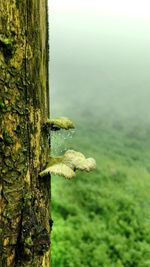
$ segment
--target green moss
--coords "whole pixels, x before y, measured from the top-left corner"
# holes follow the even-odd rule
[[[26,256],[28,256],[28,260],[30,260],[30,256],[32,256],[33,249],[35,254],[39,255],[43,255],[45,251],[48,251],[50,244],[50,240],[49,233],[43,224],[43,220],[42,222],[37,215],[31,202],[25,207],[23,207],[23,216],[22,227],[21,248],[21,256],[26,258]],[[25,198],[29,198],[31,201],[31,195],[27,193]]]
[[[23,206],[26,207],[26,208],[31,206],[32,199],[33,197],[31,192],[29,191],[27,191],[24,195],[24,202]]]
[[[25,244],[25,246],[29,247],[29,248],[33,246],[33,242],[31,236],[30,236],[26,238],[24,242]]]
[[[5,108],[5,104],[1,101],[0,102],[0,108],[1,110]]]
[[[2,35],[0,35],[0,47],[3,53],[6,60],[12,57],[15,51],[15,42],[13,38],[9,38]]]
[[[21,133],[21,129],[20,125],[17,125],[16,130],[15,128],[15,133],[19,136]]]
[[[4,45],[11,45],[13,43],[13,39],[9,38],[7,38],[0,36],[0,42]]]
[[[14,144],[13,143],[13,139],[12,138],[6,129],[4,129],[3,132],[3,140],[6,145]]]

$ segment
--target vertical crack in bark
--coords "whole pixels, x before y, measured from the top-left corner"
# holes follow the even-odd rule
[[[19,228],[17,241],[15,251],[15,255],[14,266],[19,266],[20,264],[21,247],[21,240],[22,226],[23,215],[23,211],[21,211],[21,217],[19,226],[20,226]]]

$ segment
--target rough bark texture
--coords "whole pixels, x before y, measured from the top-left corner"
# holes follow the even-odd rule
[[[48,76],[47,63],[48,56],[47,37],[48,28],[47,23],[47,0],[0,0],[0,106],[0,209],[0,267],[19,267],[24,266],[41,267],[45,267],[49,266],[49,252],[50,242],[49,237],[50,233],[49,216],[50,184],[50,177],[39,178],[38,174],[46,165],[48,159],[49,149],[49,138],[43,127],[44,122],[48,116],[48,84],[47,80]]]

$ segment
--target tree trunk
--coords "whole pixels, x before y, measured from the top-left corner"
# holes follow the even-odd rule
[[[50,228],[49,221],[50,181],[50,176],[42,178],[38,177],[39,172],[44,169],[48,160],[49,150],[49,137],[43,126],[48,116],[49,105],[48,84],[48,41],[47,0],[0,0],[0,11],[1,15],[0,22],[0,124],[0,193],[1,191],[0,203],[0,266],[5,267],[13,266],[18,267],[26,266],[39,267],[45,267],[49,266]]]

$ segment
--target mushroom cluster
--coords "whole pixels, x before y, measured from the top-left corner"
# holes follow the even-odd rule
[[[59,175],[69,179],[73,178],[76,174],[76,170],[86,171],[88,172],[95,169],[96,167],[96,161],[92,158],[85,158],[85,157],[82,153],[72,150],[67,150],[63,156],[62,157],[54,158],[50,158],[49,163],[46,169],[41,172],[40,175],[42,177],[48,174],[48,173],[56,175]]]
[[[39,174],[42,178],[48,174],[52,174],[62,176],[66,178],[70,179],[76,176],[76,170],[86,171],[88,172],[94,170],[96,167],[96,162],[94,158],[87,158],[80,152],[72,150],[67,150],[64,155],[59,157],[55,158],[50,157],[49,162],[46,169],[45,169]],[[71,120],[66,117],[59,117],[61,118],[49,119],[47,120],[44,126],[45,129],[45,127],[50,129],[50,131],[57,131],[61,129],[63,129],[67,130],[75,128],[74,124]]]

